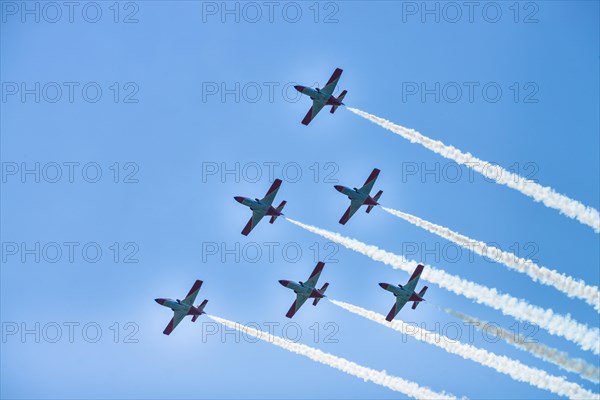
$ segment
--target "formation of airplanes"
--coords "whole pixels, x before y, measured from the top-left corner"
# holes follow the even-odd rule
[[[285,315],[288,318],[292,318],[308,299],[313,299],[313,306],[317,305],[322,298],[326,297],[325,293],[329,285],[328,281],[318,290],[317,283],[325,265],[323,261],[319,261],[306,281],[295,282],[288,280],[278,280],[281,285],[294,291],[296,298]],[[205,314],[204,308],[209,300],[205,299],[198,307],[193,304],[203,282],[198,279],[184,300],[174,300],[166,298],[160,298],[154,299],[157,303],[172,310],[174,315],[163,332],[165,335],[169,335],[187,314],[192,316],[192,322],[195,322],[200,315]],[[387,283],[378,283],[382,288],[394,294],[396,301],[387,315],[386,320],[391,322],[407,302],[413,302],[412,309],[416,309],[420,302],[425,301],[424,295],[429,287],[425,286],[416,294],[415,290],[424,266],[419,264],[405,285],[395,285]]]
[[[287,202],[283,200],[277,207],[273,207],[273,203],[282,183],[281,179],[276,179],[262,199],[237,196],[233,199],[252,210],[252,216],[241,232],[246,237],[265,216],[270,216],[269,224],[273,224],[279,216],[285,217],[282,212]],[[325,106],[331,106],[330,113],[334,113],[338,107],[344,105],[343,100],[347,93],[346,89],[336,98],[333,94],[343,71],[337,68],[323,88],[311,88],[299,85],[295,87],[299,92],[310,97],[313,103],[310,109],[302,121],[303,125],[308,125]],[[350,205],[338,222],[344,226],[362,206],[366,206],[366,213],[370,213],[377,204],[383,192],[381,189],[372,197],[371,192],[381,171],[375,167],[361,188],[351,188],[340,185],[333,186],[337,191],[347,196],[350,201]],[[325,265],[323,261],[319,261],[306,281],[295,282],[288,280],[278,280],[281,285],[294,291],[296,298],[286,314],[287,318],[292,318],[308,299],[312,299],[315,307],[324,296],[330,283],[326,283],[318,290],[317,284]],[[395,295],[395,302],[386,317],[386,321],[392,321],[408,302],[412,302],[412,310],[416,309],[420,302],[425,301],[424,296],[429,287],[425,286],[417,293],[415,289],[425,266],[419,264],[405,285],[395,285],[387,283],[380,283],[381,288]],[[154,299],[157,303],[172,310],[174,314],[163,333],[168,336],[187,315],[191,315],[194,323],[200,315],[205,314],[204,309],[209,300],[205,300],[197,306],[193,305],[203,282],[197,279],[184,300],[174,300],[166,298],[160,298]]]
[[[271,206],[282,182],[280,179],[276,179],[262,199],[255,198],[254,200],[248,197],[236,196],[233,198],[240,203],[250,208],[252,212],[252,216],[242,231],[243,236],[247,236],[261,220],[266,215],[271,216],[269,223],[273,224],[278,217],[285,215],[281,212],[288,201],[283,200],[277,208]],[[360,189],[355,188],[351,189],[347,187],[335,184],[334,188],[348,197],[351,203],[339,222],[340,224],[345,225],[361,206],[367,205],[366,213],[369,213],[375,206],[379,205],[378,201],[384,191],[378,191],[376,195],[371,198],[370,193],[380,173],[379,169],[375,168]]]

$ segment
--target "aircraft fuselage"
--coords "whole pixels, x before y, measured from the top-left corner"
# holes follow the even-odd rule
[[[262,203],[259,199],[251,199],[246,197],[236,196],[235,200],[244,205],[248,207],[253,211],[259,212],[264,215],[277,216],[284,215],[279,211],[270,205]]]
[[[165,307],[169,308],[175,312],[179,311],[180,312],[184,312],[188,315],[202,315],[203,311],[192,305],[185,304],[180,301],[166,298],[158,298],[154,300],[159,304]]]
[[[279,283],[285,287],[293,290],[297,294],[304,295],[310,298],[323,298],[324,296],[319,290],[311,286],[305,284],[301,282],[296,283],[288,280],[280,280]]]
[[[407,290],[400,285],[398,286],[387,283],[380,283],[379,285],[384,289],[394,294],[395,297],[399,297],[408,301],[415,301],[419,302],[425,300],[416,293],[417,292]]]
[[[320,103],[324,105],[340,106],[344,104],[335,97],[335,96],[321,92],[320,90],[316,90],[308,87],[298,85],[295,86],[296,90],[305,95],[309,96],[312,100]]]
[[[369,195],[361,192],[355,188],[351,189],[347,187],[339,185],[334,185],[335,189],[344,194],[352,201],[355,200],[360,202],[365,205],[378,205],[378,203]]]

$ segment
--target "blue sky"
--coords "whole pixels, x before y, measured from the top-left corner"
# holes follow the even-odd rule
[[[78,3],[69,22],[69,10],[38,4],[40,15],[22,13],[23,3],[2,1],[1,48],[2,267],[1,272],[1,397],[12,398],[399,398],[398,394],[266,344],[208,332],[215,327],[207,318],[183,322],[169,338],[161,334],[171,315],[152,300],[157,297],[182,298],[197,278],[205,282],[198,299],[210,299],[206,311],[224,318],[273,328],[276,335],[301,333],[300,342],[432,388],[475,398],[550,398],[550,394],[350,314],[327,302],[303,307],[290,325],[285,315],[293,296],[276,282],[281,279],[305,280],[318,258],[331,257],[320,279],[330,282],[328,296],[386,314],[393,301],[377,282],[405,282],[409,275],[329,243],[285,221],[260,224],[247,239],[240,234],[250,212],[232,199],[236,195],[262,197],[268,188],[270,167],[284,182],[276,201],[287,200],[287,216],[362,240],[565,314],[593,327],[600,325],[597,313],[587,305],[466,251],[455,259],[450,243],[377,209],[368,215],[361,211],[344,227],[337,223],[348,202],[332,185],[360,186],[374,166],[382,170],[375,188],[385,190],[380,202],[536,260],[541,264],[598,286],[600,249],[594,231],[520,194],[461,169],[461,178],[454,179],[450,162],[340,108],[333,117],[326,108],[307,128],[300,123],[310,104],[289,88],[292,83],[323,85],[336,67],[345,69],[337,91],[348,89],[347,104],[404,125],[528,176],[592,207],[599,208],[598,2],[477,3],[471,23],[465,5],[456,18],[451,3],[438,3],[439,21],[418,2],[382,2],[276,3],[271,20],[265,3],[227,3],[234,14],[223,14],[223,2],[163,1]],[[511,329],[527,329],[497,312],[431,285],[426,306],[402,311],[401,318],[435,331],[454,321],[434,307],[442,304]],[[599,387],[500,342],[488,343],[478,334],[471,343],[570,379],[598,393]],[[598,365],[598,358],[540,329],[533,338]],[[483,87],[501,88],[496,100]],[[39,167],[39,178],[21,172]],[[465,89],[474,86],[472,102]],[[253,23],[255,7],[262,15]],[[54,340],[57,325],[63,335]],[[421,88],[434,91],[421,97]],[[451,90],[464,87],[459,97]],[[93,343],[98,327],[103,334]]]

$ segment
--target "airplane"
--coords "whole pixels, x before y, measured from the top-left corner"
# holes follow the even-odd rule
[[[382,288],[394,294],[396,298],[396,302],[386,317],[386,321],[392,321],[407,302],[411,301],[413,302],[412,309],[416,309],[420,301],[425,301],[423,297],[428,288],[427,285],[423,287],[418,294],[414,291],[424,268],[424,265],[419,264],[411,276],[407,284],[403,286],[401,285],[396,286],[388,283],[378,283]]]
[[[369,176],[363,186],[359,189],[355,188],[351,189],[347,187],[339,185],[334,185],[335,189],[344,194],[351,200],[351,204],[342,217],[339,222],[340,224],[345,225],[346,223],[362,205],[367,205],[366,213],[370,213],[374,206],[379,205],[378,201],[383,192],[380,190],[373,198],[369,195],[381,170],[375,168]]]
[[[257,198],[253,200],[249,198],[238,196],[234,196],[235,200],[251,209],[253,214],[241,233],[246,237],[265,215],[271,216],[270,223],[273,224],[277,218],[279,216],[283,215],[282,211],[287,202],[283,201],[277,208],[272,207],[272,203],[277,193],[282,182],[280,179],[276,179],[266,194],[264,198],[260,199]]]
[[[280,284],[287,288],[294,290],[297,298],[290,308],[285,317],[291,318],[309,298],[314,298],[313,306],[317,305],[321,298],[325,297],[324,293],[328,289],[329,283],[325,283],[321,289],[316,289],[317,282],[325,264],[324,262],[319,261],[310,276],[306,282],[299,281],[298,283],[292,282],[288,280],[279,280]]]
[[[302,121],[302,124],[307,125],[312,121],[321,110],[325,106],[331,105],[332,107],[330,113],[334,113],[338,107],[344,105],[343,100],[347,93],[346,89],[336,98],[333,93],[343,71],[342,69],[336,67],[336,69],[323,89],[316,88],[314,89],[299,85],[294,86],[295,89],[301,93],[310,97],[314,103]]]
[[[182,300],[178,299],[174,300],[167,298],[158,298],[154,300],[162,306],[170,308],[175,314],[163,332],[165,335],[169,335],[182,320],[187,315],[192,315],[192,322],[195,322],[200,315],[205,314],[204,309],[208,301],[205,299],[200,305],[196,306],[193,305],[194,302],[203,282],[200,280],[196,280],[186,297]]]

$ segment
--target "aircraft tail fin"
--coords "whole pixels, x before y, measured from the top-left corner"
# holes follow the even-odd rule
[[[208,301],[206,298],[201,304],[197,306],[197,307],[200,312],[204,312],[204,308],[208,302]]]
[[[338,96],[337,100],[341,103],[342,103],[344,98],[347,93],[347,91],[345,90]],[[330,113],[335,113],[335,112],[339,106],[335,105],[337,106],[332,106]]]
[[[279,213],[281,213],[281,212],[285,206],[287,202],[286,201],[282,201],[282,203],[276,208]],[[271,217],[269,223],[273,224],[279,215],[274,215],[272,216]]]
[[[418,292],[419,297],[424,298],[424,296],[428,288],[427,286],[424,286],[419,293]],[[412,308],[414,311],[417,307],[419,303],[420,302],[415,301],[416,302],[413,302]]]
[[[373,198],[373,199],[377,203],[383,192],[381,189]],[[369,205],[367,208],[366,212],[369,213],[374,207],[374,205]]]
[[[324,294],[327,289],[329,285],[329,283],[325,283],[321,289],[319,291],[323,296]],[[315,298],[313,302],[313,306],[316,306],[320,300],[322,298]]]
[[[200,315],[206,313],[202,310],[204,310],[204,308],[208,302],[208,301],[206,298],[202,303],[197,306],[196,307],[200,313],[200,314],[192,316],[192,322],[196,322],[196,321]]]

